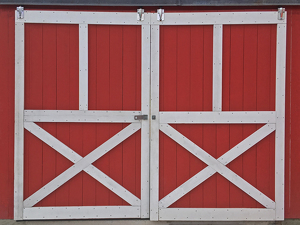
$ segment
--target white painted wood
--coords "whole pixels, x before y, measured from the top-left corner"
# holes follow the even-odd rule
[[[42,207],[24,208],[24,220],[34,220],[55,219],[86,219],[115,218],[140,218],[140,207],[126,206],[84,206],[80,207]]]
[[[97,111],[87,110],[89,111],[81,110],[25,110],[24,113],[24,121],[29,122],[77,122],[106,123],[138,123],[141,121],[133,119],[135,115],[141,115],[141,111]]]
[[[112,149],[120,143],[140,129],[140,123],[133,123],[128,126],[98,147],[86,156],[77,162],[71,167],[52,180],[25,200],[24,205],[25,207],[29,207],[34,205],[41,200],[47,196],[63,184],[79,173]]]
[[[189,124],[234,124],[257,123],[275,123],[276,119],[276,115],[275,111],[256,111],[240,112],[236,111],[232,112],[226,112],[221,112],[160,112],[160,123]]]
[[[159,205],[160,208],[166,208],[168,207],[189,192],[202,183],[217,172],[211,167],[206,167],[184,183],[160,200]],[[231,162],[257,143],[263,139],[275,130],[275,124],[267,124],[249,136],[241,142],[232,148],[227,152],[218,158],[218,159],[222,164],[226,165]]]
[[[213,169],[232,183],[242,190],[251,197],[253,198],[267,208],[275,208],[275,202],[254,187],[231,170],[218,160],[214,158],[201,148],[170,126],[167,124],[161,124],[159,129],[187,150]]]
[[[79,110],[88,110],[88,24],[79,24]]]
[[[151,24],[168,25],[204,25],[227,24],[279,24],[286,23],[286,19],[284,20],[278,20],[278,14],[277,10],[272,12],[218,12],[196,13],[165,13],[165,21],[156,21],[156,14],[151,14]]]
[[[158,212],[159,190],[159,119],[160,121],[159,114],[159,35],[160,37],[159,30],[159,26],[153,24],[151,27],[151,117],[154,116],[157,118],[155,120],[151,118],[151,135],[150,140],[151,138],[150,144],[151,148],[150,157],[150,215],[150,221],[158,221]]]
[[[215,24],[217,25],[214,25],[213,34],[213,111],[219,112],[222,111],[222,57],[223,29],[223,25],[219,24]]]
[[[276,127],[275,150],[275,190],[276,212],[276,220],[284,220],[284,161],[285,151],[284,153],[285,145],[285,83],[286,49],[286,24],[277,24],[277,36],[276,59]]]
[[[23,178],[24,170],[23,172],[24,164],[24,132],[23,121],[24,99],[24,23],[16,23],[15,26],[15,124],[14,147],[14,220],[21,220],[23,217]]]
[[[240,220],[255,221],[261,221],[274,220],[275,214],[275,210],[273,209],[239,208],[180,208],[168,208],[166,209],[160,209],[159,212],[160,220],[167,220],[190,221],[197,221],[201,220],[206,221],[236,221]]]
[[[150,182],[149,183],[150,176],[149,178],[150,170],[149,172],[150,164],[149,158],[150,150],[150,145],[149,143],[150,129],[149,125],[150,121],[148,117],[148,120],[142,120],[141,123],[141,204],[141,218],[149,218],[149,192]],[[141,93],[142,104],[141,109],[143,115],[150,115],[150,25],[142,25],[142,44],[141,49],[142,47],[142,61],[141,65],[142,67],[141,88],[142,92]]]
[[[24,125],[25,129],[26,129],[45,143],[47,144],[62,155],[71,161],[71,162],[76,163],[82,159],[82,157],[74,151],[54,137],[43,129],[34,123],[30,122],[25,122]],[[140,200],[134,195],[101,171],[97,168],[92,165],[90,165],[83,170],[90,175],[120,197],[132,205],[136,205],[136,206],[140,205]],[[34,202],[31,202],[31,205],[26,205],[26,207],[33,206]]]
[[[100,24],[113,25],[117,24],[122,25],[135,25],[150,24],[150,17],[146,12],[144,15],[144,21],[138,21],[137,18],[136,12],[89,12],[67,11],[52,11],[24,10],[24,18],[22,22],[29,23],[47,23],[70,24]],[[20,20],[15,22],[21,22]]]

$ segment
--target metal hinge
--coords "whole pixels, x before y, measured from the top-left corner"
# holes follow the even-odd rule
[[[281,8],[283,7],[279,8],[278,9],[278,20],[284,20],[285,18],[285,8]]]
[[[137,120],[148,120],[148,115],[138,115],[134,116],[134,119]]]
[[[140,21],[144,21],[144,9],[140,8],[141,9],[137,9],[137,20]]]
[[[18,8],[17,6],[17,10],[18,16],[17,14],[17,19],[24,19],[24,7],[20,6]]]
[[[157,20],[160,21],[164,21],[164,9],[157,9]]]

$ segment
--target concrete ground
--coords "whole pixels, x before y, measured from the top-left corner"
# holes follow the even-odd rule
[[[151,222],[148,220],[71,220],[51,221],[24,221],[4,220],[0,220],[0,225],[300,225],[300,219],[290,219],[280,222]]]

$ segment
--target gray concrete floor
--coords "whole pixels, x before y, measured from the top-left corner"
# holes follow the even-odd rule
[[[82,225],[137,225],[300,225],[300,219],[290,219],[280,222],[151,222],[148,220],[72,220],[50,221],[24,221],[4,220],[0,220],[0,225]]]

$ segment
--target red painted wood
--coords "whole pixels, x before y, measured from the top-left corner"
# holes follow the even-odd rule
[[[243,67],[244,65],[243,78],[244,76],[243,85],[244,90],[243,93],[243,110],[246,111],[257,110],[257,86],[256,88],[257,80],[257,64],[260,60],[256,58],[261,54],[258,54],[258,36],[257,25],[248,25],[244,27],[244,43]],[[257,182],[257,172],[258,174],[262,171],[257,170],[257,154],[256,145],[246,151],[242,156],[243,162],[243,178],[249,183],[255,187]],[[245,207],[256,208],[256,201],[248,195],[243,193],[243,206]],[[252,125],[243,125],[243,136],[244,138],[250,135],[256,131],[257,125]],[[264,63],[264,59],[261,59],[262,63]],[[268,92],[268,90],[265,91]]]
[[[190,104],[189,109],[192,111],[203,111],[203,106],[205,93],[203,91],[199,91],[199,89],[203,89],[204,84],[205,86],[204,77],[204,72],[203,68],[205,55],[204,48],[204,26],[191,26],[191,59],[190,65],[191,69],[190,80]],[[201,185],[194,190],[189,193],[190,203],[190,207],[203,207],[203,189]],[[189,136],[194,143],[200,146],[204,145],[202,136],[203,130],[203,125],[194,125],[189,127],[190,132]],[[190,177],[197,173],[206,166],[204,163],[194,156],[190,154]]]
[[[97,26],[89,25],[89,32],[89,109],[94,110],[141,110],[141,57],[141,29],[137,26]],[[134,194],[140,198],[140,159],[140,132],[137,132],[93,164],[98,168]],[[96,204],[105,205],[129,205],[127,203],[97,182],[96,187]],[[97,145],[99,145],[99,140],[112,136],[124,128],[129,124],[102,124],[97,126],[96,130],[97,136]]]
[[[286,108],[286,161],[285,186],[286,184],[285,193],[285,216],[289,218],[299,218],[300,200],[299,202],[300,196],[299,189],[300,185],[299,176],[300,167],[299,162],[300,154],[297,146],[299,146],[300,142],[299,137],[300,133],[299,126],[300,121],[298,117],[299,113],[299,102],[300,98],[299,93],[300,83],[299,76],[300,66],[298,62],[300,50],[299,35],[299,31],[300,22],[299,24],[300,15],[299,13],[300,7],[290,7],[291,20],[289,20],[287,32],[287,61],[287,74],[286,76],[287,80],[286,91],[287,95]]]
[[[12,7],[0,7],[0,27],[1,31],[0,44],[0,71],[1,69],[0,78],[1,79],[0,86],[0,140],[1,144],[0,151],[0,187],[1,191],[0,196],[0,218],[13,218],[13,181],[14,183],[13,174],[13,161],[14,153],[13,155],[14,132],[14,17],[11,13]]]
[[[160,42],[160,63],[163,62],[163,63],[160,67],[160,74],[163,76],[160,76],[160,111],[169,111],[173,110],[176,111],[177,105],[176,99],[177,77],[177,49],[173,47],[177,45],[178,41],[177,32],[177,27],[167,26],[160,28],[161,35],[160,40],[166,40]],[[160,132],[160,156],[159,154],[160,162],[160,178],[159,183],[160,189],[159,198],[162,198],[176,188],[177,184],[177,145],[171,139]]]

